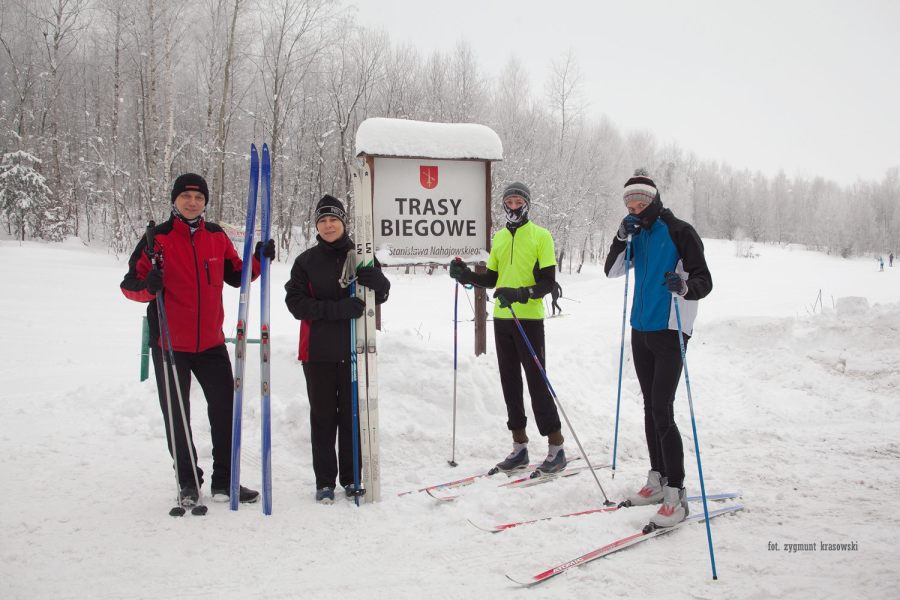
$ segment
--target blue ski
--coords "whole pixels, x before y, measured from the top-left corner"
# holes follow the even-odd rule
[[[263,514],[271,515],[272,511],[271,450],[270,373],[270,260],[261,255],[260,290],[261,311],[260,316],[260,352],[261,400],[261,445]],[[269,150],[267,144],[262,145],[262,175],[261,182],[262,188],[261,211],[261,242],[266,245],[271,236],[271,171]]]
[[[230,494],[230,507],[233,511],[238,509],[239,501],[243,383],[246,349],[246,335],[249,310],[249,296],[252,273],[252,261],[259,174],[259,160],[256,146],[251,143],[249,184],[242,270],[235,352],[234,395],[232,433]]]

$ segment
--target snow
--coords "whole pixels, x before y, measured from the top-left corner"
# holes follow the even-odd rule
[[[601,505],[602,497],[588,474],[522,490],[499,489],[487,479],[463,490],[456,503],[439,504],[423,493],[397,497],[400,492],[482,471],[507,454],[509,442],[494,353],[474,358],[469,293],[460,293],[457,468],[449,468],[452,384],[453,284],[442,269],[430,275],[391,270],[392,296],[384,308],[379,360],[384,501],[358,508],[342,497],[331,507],[315,505],[305,384],[296,356],[298,324],[284,308],[280,290],[289,273],[290,261],[273,266],[273,421],[274,515],[265,518],[256,504],[231,513],[226,504],[211,504],[207,517],[169,518],[174,485],[153,381],[138,382],[141,305],[126,300],[117,289],[128,260],[70,240],[60,244],[0,242],[2,280],[0,446],[6,495],[0,517],[0,598],[288,598],[363,594],[368,598],[567,598],[628,597],[719,598],[893,597],[900,582],[894,523],[900,492],[897,476],[900,364],[900,267],[879,272],[871,259],[844,260],[794,248],[759,247],[759,258],[736,258],[732,242],[706,241],[715,288],[701,306],[688,357],[707,492],[741,489],[746,510],[712,521],[719,581],[711,581],[705,529],[698,524],[578,568],[526,593],[503,577],[539,571],[632,532],[647,521],[652,507],[549,521],[492,535],[469,526],[571,512]],[[564,317],[547,320],[548,375],[593,463],[607,463],[611,456],[624,279],[607,280],[596,266],[578,275],[562,274]],[[617,477],[600,470],[604,491],[616,500],[643,482],[647,464],[639,389],[629,362],[623,384]],[[259,487],[258,369],[252,348],[245,402],[243,484]],[[699,491],[689,415],[683,384],[675,408],[685,443],[688,493]],[[210,468],[210,444],[202,395],[194,384],[194,433],[203,467]],[[785,544],[857,542],[857,551],[786,552]],[[226,328],[234,327],[238,292],[228,290]],[[532,460],[542,456],[543,442],[530,422]],[[821,289],[824,308],[811,311]],[[577,450],[566,430],[569,454]]]
[[[437,159],[474,159],[500,161],[503,157],[503,149],[499,136],[489,127],[477,124],[457,123],[450,124],[386,118],[368,118],[357,129],[356,142],[357,155],[365,154],[379,156],[408,157],[421,157]]]

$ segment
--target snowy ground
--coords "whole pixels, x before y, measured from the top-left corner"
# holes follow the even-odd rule
[[[280,300],[290,263],[276,264],[273,274],[273,411],[274,515],[264,518],[256,505],[234,513],[215,503],[207,517],[170,518],[173,484],[154,384],[138,382],[141,305],[126,300],[118,290],[127,259],[69,242],[57,245],[3,241],[0,245],[0,327],[4,342],[0,351],[2,479],[8,486],[0,518],[0,598],[281,598],[361,595],[370,598],[581,598],[641,596],[720,598],[896,597],[900,576],[896,557],[900,400],[900,266],[879,273],[873,260],[845,260],[797,249],[757,246],[757,259],[735,259],[732,243],[711,241],[706,244],[716,289],[702,305],[688,356],[708,491],[742,489],[747,510],[712,522],[720,581],[711,582],[705,530],[697,525],[579,568],[529,591],[513,586],[502,575],[536,572],[629,533],[646,522],[652,508],[555,520],[494,535],[472,528],[466,518],[485,524],[598,507],[603,497],[588,474],[529,489],[505,490],[486,480],[467,489],[457,503],[439,504],[422,493],[397,498],[397,492],[482,471],[507,454],[509,443],[494,354],[474,358],[470,305],[461,297],[457,469],[450,469],[453,286],[446,274],[390,274],[393,284],[379,344],[384,502],[357,508],[342,498],[332,507],[314,505],[305,383],[296,356],[298,326]],[[548,374],[593,462],[610,462],[614,420],[623,280],[607,281],[598,267],[577,275],[562,274],[564,317],[547,321]],[[629,363],[625,369],[617,477],[601,470],[600,482],[616,500],[643,481],[647,467],[638,384]],[[245,399],[244,484],[258,486],[258,394]],[[679,424],[685,440],[688,491],[699,490],[684,385],[677,399]],[[194,425],[203,466],[211,464],[204,410],[196,410]],[[856,551],[821,552],[818,543],[856,542]],[[235,325],[236,293],[228,293],[226,328]],[[539,459],[545,447],[531,424],[532,456]],[[817,551],[787,553],[786,544],[816,544]],[[821,289],[825,310],[810,311]],[[837,301],[849,295],[868,299],[866,303]],[[247,381],[257,378],[252,360]],[[191,401],[204,405],[197,389]]]

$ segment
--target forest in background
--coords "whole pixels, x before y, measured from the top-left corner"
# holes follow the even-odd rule
[[[75,235],[87,243],[103,243],[116,253],[129,252],[149,220],[168,216],[172,179],[186,170],[204,174],[210,186],[209,220],[242,228],[245,213],[249,143],[267,141],[272,155],[273,229],[284,259],[310,243],[314,205],[325,192],[346,199],[352,208],[350,173],[358,164],[354,146],[356,127],[368,117],[387,117],[451,123],[482,123],[499,133],[505,158],[491,167],[495,193],[509,180],[524,180],[532,189],[534,219],[554,233],[560,267],[577,271],[583,263],[600,260],[624,212],[620,190],[636,166],[649,170],[665,203],[706,237],[737,240],[736,248],[750,249],[750,242],[796,243],[841,256],[895,251],[900,248],[900,166],[889,169],[880,181],[860,180],[842,187],[823,174],[813,177],[764,174],[701,158],[676,143],[660,144],[651,131],[622,131],[584,96],[577,57],[571,53],[549,58],[546,75],[531,73],[513,57],[497,75],[487,75],[464,38],[450,51],[424,54],[356,21],[352,6],[317,0],[10,0],[0,4],[0,225],[3,238],[60,240]]]

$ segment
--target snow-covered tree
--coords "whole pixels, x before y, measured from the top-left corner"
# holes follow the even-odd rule
[[[3,154],[0,160],[0,208],[7,220],[9,233],[21,240],[31,237],[59,241],[65,236],[65,228],[60,216],[61,207],[53,204],[51,189],[47,186],[45,177],[34,168],[43,161],[24,151],[15,151]]]

